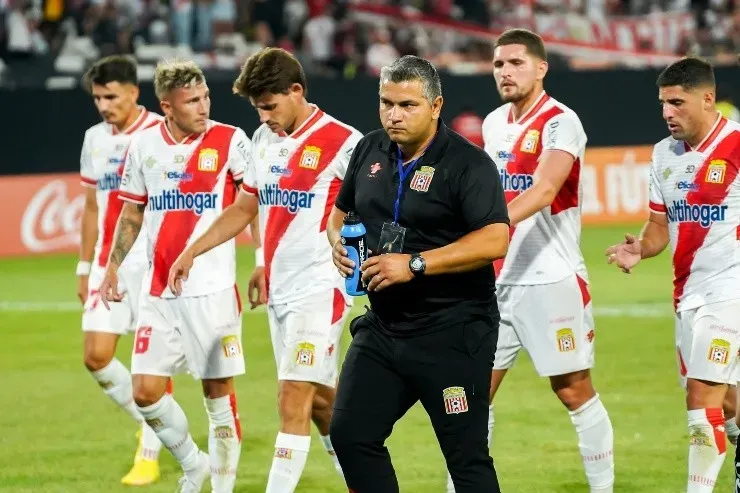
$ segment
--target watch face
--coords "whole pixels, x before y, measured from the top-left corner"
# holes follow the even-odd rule
[[[417,257],[413,259],[412,260],[412,269],[416,270],[420,270],[422,267],[422,259]]]

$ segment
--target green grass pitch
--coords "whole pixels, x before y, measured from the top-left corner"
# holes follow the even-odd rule
[[[75,305],[75,255],[0,260],[0,378],[4,392],[0,413],[0,491],[11,493],[123,492],[131,489],[120,486],[120,479],[130,467],[135,444],[135,425],[104,396],[82,366],[80,308]],[[585,228],[582,243],[590,275],[596,318],[596,366],[593,378],[615,428],[616,490],[625,493],[678,493],[685,490],[688,435],[683,393],[679,386],[674,355],[670,260],[667,253],[640,266],[628,277],[604,262],[603,250],[639,226]],[[548,380],[537,377],[525,353],[521,355],[497,397],[492,453],[504,493],[588,493],[574,431],[566,412],[549,390]],[[243,437],[237,492],[264,492],[278,426],[276,407],[276,376],[265,311],[246,309],[242,322],[247,375],[238,378],[237,385]],[[444,493],[445,471],[441,454],[426,416],[418,404],[398,423],[388,444],[403,492]],[[315,434],[310,457],[297,491],[303,493],[346,492]],[[207,447],[207,423],[199,386],[188,375],[175,378],[175,394],[188,416],[192,433],[200,447]],[[180,473],[170,454],[164,449],[161,456],[162,478],[159,484],[139,490],[154,493],[173,491]],[[246,248],[239,250],[239,284],[244,294],[254,255]],[[734,449],[728,444],[728,453],[716,491],[730,492]],[[127,366],[130,360],[131,337],[125,337],[119,347],[118,356]],[[346,332],[342,343],[345,349],[350,338]]]

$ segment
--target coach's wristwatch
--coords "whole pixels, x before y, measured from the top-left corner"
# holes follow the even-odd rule
[[[419,253],[411,254],[411,258],[409,261],[409,267],[414,276],[418,276],[424,274],[426,267],[426,263],[424,258]]]

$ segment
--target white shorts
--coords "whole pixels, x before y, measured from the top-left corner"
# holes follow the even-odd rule
[[[137,264],[127,265],[125,269],[121,269],[118,274],[119,282],[119,293],[124,293],[123,300],[118,302],[109,303],[110,310],[106,309],[97,290],[102,283],[105,273],[105,269],[97,265],[93,266],[88,281],[88,295],[82,317],[82,331],[87,332],[102,332],[123,335],[134,331],[138,314],[139,301],[143,279],[147,269],[147,262],[141,262]]]
[[[675,336],[681,384],[685,388],[687,378],[735,385],[740,378],[740,370],[738,360],[738,352],[740,348],[740,299],[709,304],[693,309],[678,312],[675,317]]]
[[[340,342],[344,324],[351,308],[351,303],[340,290],[335,288],[291,303],[268,305],[268,316],[275,359],[278,372],[278,380],[301,381],[316,383],[335,388],[338,375],[338,358]]]
[[[131,373],[161,376],[172,376],[179,373],[187,372],[197,379],[214,379],[231,377],[245,373],[245,364],[242,347],[241,304],[238,290],[234,287],[222,291],[202,296],[175,298],[165,298],[153,297],[146,293],[142,295],[132,357]]]
[[[592,368],[594,364],[594,324],[591,299],[586,282],[576,274],[556,283],[535,285],[502,285],[497,287],[498,304],[501,317],[497,347],[494,362],[494,369],[511,369],[519,351],[523,347],[529,354],[539,375],[545,377],[561,375]]]

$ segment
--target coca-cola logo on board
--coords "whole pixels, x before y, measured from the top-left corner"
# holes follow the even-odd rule
[[[78,245],[80,241],[80,228],[81,216],[84,210],[85,196],[81,193],[70,199],[68,188],[64,180],[54,179],[39,189],[29,202],[21,220],[21,239],[25,247],[34,252],[46,252]]]

